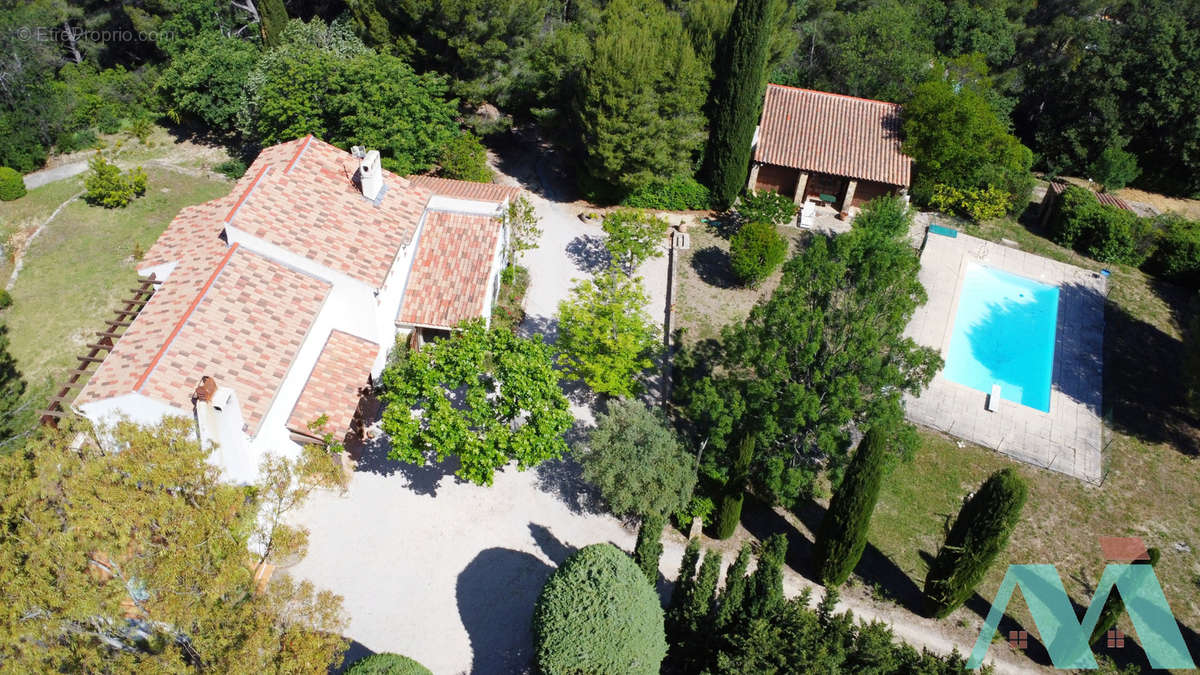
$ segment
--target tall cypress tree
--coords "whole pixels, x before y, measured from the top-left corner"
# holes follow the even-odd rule
[[[16,359],[8,352],[9,340],[7,334],[7,326],[0,324],[0,450],[9,445],[7,441],[17,435],[30,421],[19,413],[22,397],[26,388],[26,384],[17,366]]]
[[[659,561],[663,550],[661,537],[665,522],[664,517],[655,513],[644,517],[640,525],[633,556],[634,560],[653,586],[657,582]]]
[[[710,133],[704,168],[704,181],[710,188],[714,206],[724,208],[730,206],[741,191],[747,178],[751,144],[761,109],[766,81],[766,66],[773,29],[772,21],[774,0],[738,0],[727,32],[716,54],[714,65],[714,81],[708,104]]]
[[[963,506],[927,574],[924,590],[924,602],[927,615],[937,618],[944,618],[966,601],[985,574],[996,557],[1006,546],[1009,538],[1018,521],[1027,496],[1027,485],[1012,468],[1006,468],[992,474],[979,489]]]
[[[719,508],[714,526],[714,533],[717,539],[727,539],[733,534],[739,522],[744,500],[744,493],[753,459],[756,440],[752,434],[748,434],[739,441],[738,454],[730,477],[726,483],[723,498]]]
[[[731,622],[734,616],[741,610],[748,582],[746,574],[751,556],[751,545],[747,541],[742,547],[736,559],[727,572],[725,586],[718,599],[718,605],[714,623],[715,631],[723,631]]]
[[[268,48],[277,46],[279,42],[279,35],[286,25],[289,19],[283,0],[259,0],[258,5],[260,16],[260,29],[264,46]]]
[[[743,606],[743,618],[762,618],[784,601],[783,590],[782,569],[785,559],[788,545],[786,536],[782,534],[774,534],[765,541],[755,570],[750,578]]]
[[[845,582],[859,561],[865,548],[870,520],[877,501],[884,473],[887,448],[886,435],[883,429],[871,428],[863,439],[830,503],[829,508],[817,532],[814,548],[814,560],[817,577],[827,586],[838,586]]]

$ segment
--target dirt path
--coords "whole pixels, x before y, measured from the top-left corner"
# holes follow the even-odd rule
[[[27,190],[31,190],[47,184],[75,176],[80,174],[87,170],[89,164],[85,161],[78,161],[29,173],[24,176],[24,183]]]

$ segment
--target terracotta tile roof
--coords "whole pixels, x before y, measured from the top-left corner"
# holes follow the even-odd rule
[[[378,205],[366,199],[352,181],[359,162],[349,153],[311,136],[265,149],[249,168],[235,192],[239,196],[224,218],[233,227],[378,288],[382,285],[400,247],[410,242],[431,193],[392,173],[383,171],[385,188]]]
[[[398,324],[450,328],[462,320],[482,316],[489,277],[501,229],[500,221],[486,216],[430,210],[419,238],[418,248],[397,320]]]
[[[909,186],[911,179],[912,160],[901,152],[899,105],[823,92],[768,84],[754,159],[758,162],[900,186]]]
[[[406,178],[414,185],[426,189],[435,195],[462,199],[500,203],[507,199],[512,200],[522,191],[519,187],[505,186],[494,183],[483,183],[455,180],[429,176],[410,175]]]
[[[288,420],[287,428],[305,434],[312,434],[307,425],[323,415],[329,417],[324,429],[339,439],[348,431],[361,397],[360,390],[367,385],[373,364],[380,350],[379,344],[333,329]]]

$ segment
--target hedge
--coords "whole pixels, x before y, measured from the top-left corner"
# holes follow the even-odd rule
[[[708,188],[689,176],[676,176],[664,181],[654,181],[633,191],[623,200],[622,204],[629,207],[677,211],[684,210],[702,210],[710,207],[710,194]]]
[[[570,556],[546,583],[534,609],[533,626],[537,668],[544,673],[618,673],[656,675],[667,652],[663,611],[654,588],[631,558],[613,545],[605,543],[586,546]]]
[[[1145,262],[1154,249],[1153,229],[1146,220],[1139,218],[1132,212],[1112,206],[1101,204],[1091,191],[1077,186],[1068,186],[1060,196],[1057,211],[1048,223],[1050,238],[1063,246],[1071,247],[1101,262],[1118,263],[1137,266]]]
[[[0,167],[0,200],[5,201],[11,201],[20,198],[26,194],[26,189],[24,184],[23,177],[19,172],[9,167]]]
[[[1173,282],[1193,288],[1200,288],[1200,222],[1187,220],[1175,214],[1167,214],[1157,218],[1154,222],[1158,230],[1158,243],[1152,256],[1146,266],[1148,270]]]

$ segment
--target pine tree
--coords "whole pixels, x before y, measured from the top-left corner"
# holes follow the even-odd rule
[[[9,344],[6,325],[0,324],[0,447],[7,447],[8,441],[21,432],[28,422],[22,415],[18,414],[26,384],[17,366],[16,359],[8,352]]]
[[[783,592],[782,569],[785,559],[788,545],[786,536],[782,534],[774,534],[765,541],[755,571],[750,577],[744,604],[744,617],[760,618],[765,616],[784,600]]]
[[[1111,629],[1115,627],[1124,611],[1125,605],[1118,589],[1114,587],[1110,592],[1101,611],[1095,627],[1089,639],[1089,644],[1094,645]],[[1150,547],[1147,552],[1149,560],[1137,560],[1135,564],[1148,564],[1152,566],[1156,566],[1161,556],[1159,549]]]
[[[714,622],[714,629],[721,632],[730,624],[733,618],[742,607],[747,585],[749,580],[746,574],[751,556],[751,544],[747,541],[742,547],[737,557],[726,573],[726,579],[724,588],[719,597]]]
[[[741,191],[746,180],[750,158],[750,147],[761,109],[767,76],[766,67],[773,30],[774,5],[779,0],[739,0],[733,12],[729,28],[717,52],[714,65],[715,77],[708,104],[710,135],[706,154],[704,178],[711,191],[714,207],[727,208]]]
[[[634,560],[653,586],[657,582],[659,561],[663,550],[661,539],[662,532],[666,522],[662,515],[652,514],[644,517],[640,525],[637,539],[633,556]]]
[[[1027,494],[1027,485],[1012,468],[1006,468],[992,474],[972,497],[965,502],[930,568],[925,581],[924,599],[926,615],[943,619],[966,601],[999,553],[1006,547],[1009,538],[1019,519]]]
[[[886,466],[885,462],[888,446],[884,430],[872,428],[863,439],[830,503],[829,508],[817,532],[814,548],[815,572],[825,586],[838,586],[846,581],[859,561],[865,548],[870,520],[876,504]]]
[[[715,536],[719,539],[728,539],[734,532],[739,522],[744,499],[744,492],[754,455],[755,443],[755,436],[748,434],[741,439],[738,448],[738,455],[731,475],[725,486],[725,495],[718,511],[714,529]]]

